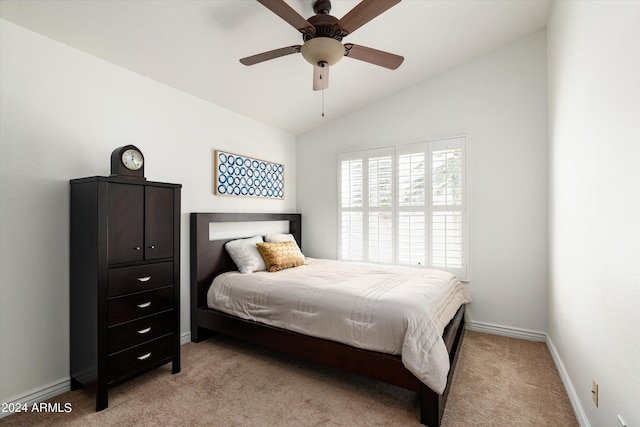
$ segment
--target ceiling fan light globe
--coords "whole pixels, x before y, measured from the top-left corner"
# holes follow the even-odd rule
[[[305,42],[301,49],[301,53],[307,62],[315,66],[321,62],[325,62],[330,66],[338,62],[345,55],[345,49],[341,42],[335,39],[327,37],[316,37]]]

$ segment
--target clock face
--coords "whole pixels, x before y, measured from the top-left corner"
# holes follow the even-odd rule
[[[141,169],[144,161],[142,155],[139,151],[132,149],[128,149],[122,153],[122,163],[127,169],[135,171]]]

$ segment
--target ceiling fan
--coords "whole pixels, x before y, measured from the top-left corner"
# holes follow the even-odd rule
[[[313,85],[313,90],[322,90],[328,87],[329,68],[345,56],[394,70],[400,66],[404,59],[402,56],[351,43],[341,44],[342,39],[387,10],[402,0],[363,0],[340,19],[330,15],[331,5],[331,0],[317,0],[313,2],[313,9],[316,14],[308,19],[304,18],[283,0],[256,0],[298,30],[302,35],[304,43],[300,45],[289,46],[265,52],[240,59],[241,63],[247,66],[295,53],[301,53],[306,60],[314,66]]]

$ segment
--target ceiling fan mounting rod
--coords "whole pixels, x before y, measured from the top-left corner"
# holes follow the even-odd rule
[[[313,2],[313,9],[315,14],[329,14],[331,9],[331,1],[329,0],[317,0]]]

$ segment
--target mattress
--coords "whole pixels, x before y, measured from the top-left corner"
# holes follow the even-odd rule
[[[248,274],[229,272],[217,276],[208,290],[207,299],[208,307],[242,318],[316,337],[332,340],[363,349],[392,354],[400,355],[404,366],[420,380],[437,393],[444,392],[449,366],[449,358],[442,336],[444,328],[454,316],[460,305],[471,302],[470,294],[454,275],[439,270],[347,262],[307,258],[305,265],[276,272],[259,272]]]

